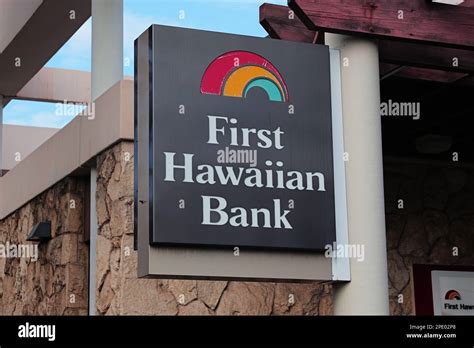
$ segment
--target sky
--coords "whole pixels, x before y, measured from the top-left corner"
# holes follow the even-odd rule
[[[124,74],[133,76],[133,41],[152,24],[159,24],[237,34],[261,37],[268,35],[259,23],[259,6],[265,2],[276,4],[286,5],[288,0],[145,0],[124,0]],[[73,117],[56,114],[56,105],[52,103],[44,103],[14,100],[10,102],[4,110],[4,123],[11,124],[42,127],[61,128],[71,121]],[[51,59],[45,66],[50,67],[87,71],[91,71],[91,19],[89,19]]]

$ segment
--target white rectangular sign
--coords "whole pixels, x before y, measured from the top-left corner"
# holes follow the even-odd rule
[[[435,271],[431,272],[433,299],[433,303],[434,315],[474,315],[474,272]]]

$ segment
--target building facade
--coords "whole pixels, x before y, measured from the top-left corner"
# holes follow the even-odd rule
[[[466,152],[470,143],[465,140],[463,130],[470,103],[465,101],[454,108],[459,121],[452,129],[454,146],[436,156],[412,149],[429,145],[418,140],[427,134],[441,129],[449,123],[438,118],[434,110],[427,106],[429,122],[406,126],[380,116],[379,104],[393,99],[414,100],[416,94],[408,94],[409,88],[419,91],[419,83],[428,85],[427,90],[451,96],[448,84],[410,69],[387,72],[382,59],[383,49],[367,39],[344,38],[326,33],[326,43],[341,50],[343,59],[349,58],[348,71],[342,66],[345,142],[351,158],[346,169],[348,192],[349,240],[366,245],[366,261],[351,260],[352,281],[346,284],[327,282],[266,282],[234,280],[168,279],[150,279],[137,277],[137,252],[134,248],[134,107],[133,79],[123,76],[122,59],[123,7],[121,0],[70,1],[62,10],[51,0],[30,1],[30,5],[20,10],[11,1],[3,0],[0,4],[24,21],[24,27],[14,29],[10,22],[7,33],[17,30],[16,35],[3,35],[0,58],[0,98],[5,106],[11,98],[60,102],[67,100],[94,104],[94,115],[81,115],[57,132],[49,130],[14,129],[22,134],[35,133],[23,149],[18,151],[9,125],[3,127],[0,187],[0,242],[4,245],[36,245],[37,259],[22,257],[0,257],[0,315],[301,315],[370,314],[415,315],[413,265],[474,266],[474,163]],[[22,54],[26,42],[31,42],[36,22],[46,19],[54,11],[69,11],[72,5],[80,21],[59,23],[66,29],[49,41],[40,35],[35,45],[51,57],[84,20],[92,16],[92,74],[77,74],[63,70],[42,68],[49,57],[40,57],[18,73],[10,68],[9,59]],[[316,31],[309,33],[301,29],[302,37],[287,28],[272,27],[269,9],[264,7],[262,21],[272,37],[304,41],[305,37],[314,40]],[[36,225],[50,221],[50,238],[35,242],[26,241]],[[472,91],[472,86],[463,82],[458,86],[465,93]],[[24,154],[20,161],[13,161],[16,151]],[[347,307],[347,297],[357,304]],[[280,14],[288,13],[288,9],[277,8]],[[455,152],[460,154],[460,160],[453,160]],[[43,28],[43,34],[48,35],[48,28]],[[428,98],[423,106],[434,101]]]

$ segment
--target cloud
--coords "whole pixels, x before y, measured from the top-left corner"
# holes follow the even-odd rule
[[[149,15],[143,15],[125,8],[124,15],[124,57],[125,61],[129,61],[130,65],[125,70],[126,74],[133,74],[134,44],[134,40],[138,37],[153,24],[159,24],[173,26],[183,26],[183,21],[178,20],[178,13],[175,19],[164,17]]]
[[[134,13],[127,10],[124,13],[124,55],[125,59],[129,58],[131,62],[133,58],[133,50],[134,40],[146,30],[149,26],[155,22],[155,18],[152,16],[145,16]]]
[[[48,113],[41,112],[43,113],[38,113],[31,116],[31,120],[29,125],[34,126],[44,127],[57,128],[62,128],[70,122],[74,117],[69,116],[57,115],[53,112],[46,112]]]
[[[50,67],[57,67],[67,69],[90,71],[91,63],[91,38],[92,28],[91,19],[88,19],[76,32],[60,49],[51,59],[46,65]]]
[[[6,116],[7,112],[9,114],[16,115],[21,113],[24,114],[31,110],[28,108],[28,104],[24,102],[17,100],[12,100],[7,106],[4,111]]]
[[[56,114],[55,110],[56,108],[55,104],[37,103],[36,102],[22,101],[16,100],[18,101],[12,101],[10,105],[5,109],[5,114],[4,123],[8,124],[41,127],[56,128],[62,128],[71,121],[75,117],[60,115]]]

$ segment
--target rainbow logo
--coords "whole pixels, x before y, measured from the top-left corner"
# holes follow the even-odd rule
[[[286,85],[281,75],[274,65],[260,55],[246,51],[232,51],[221,55],[213,60],[207,68],[202,77],[200,89],[202,94],[210,94],[235,97],[245,98],[253,88],[259,88],[265,91],[270,101],[287,102],[289,99]]]
[[[445,297],[446,300],[461,300],[461,296],[458,291],[454,290],[450,290],[446,292]]]

